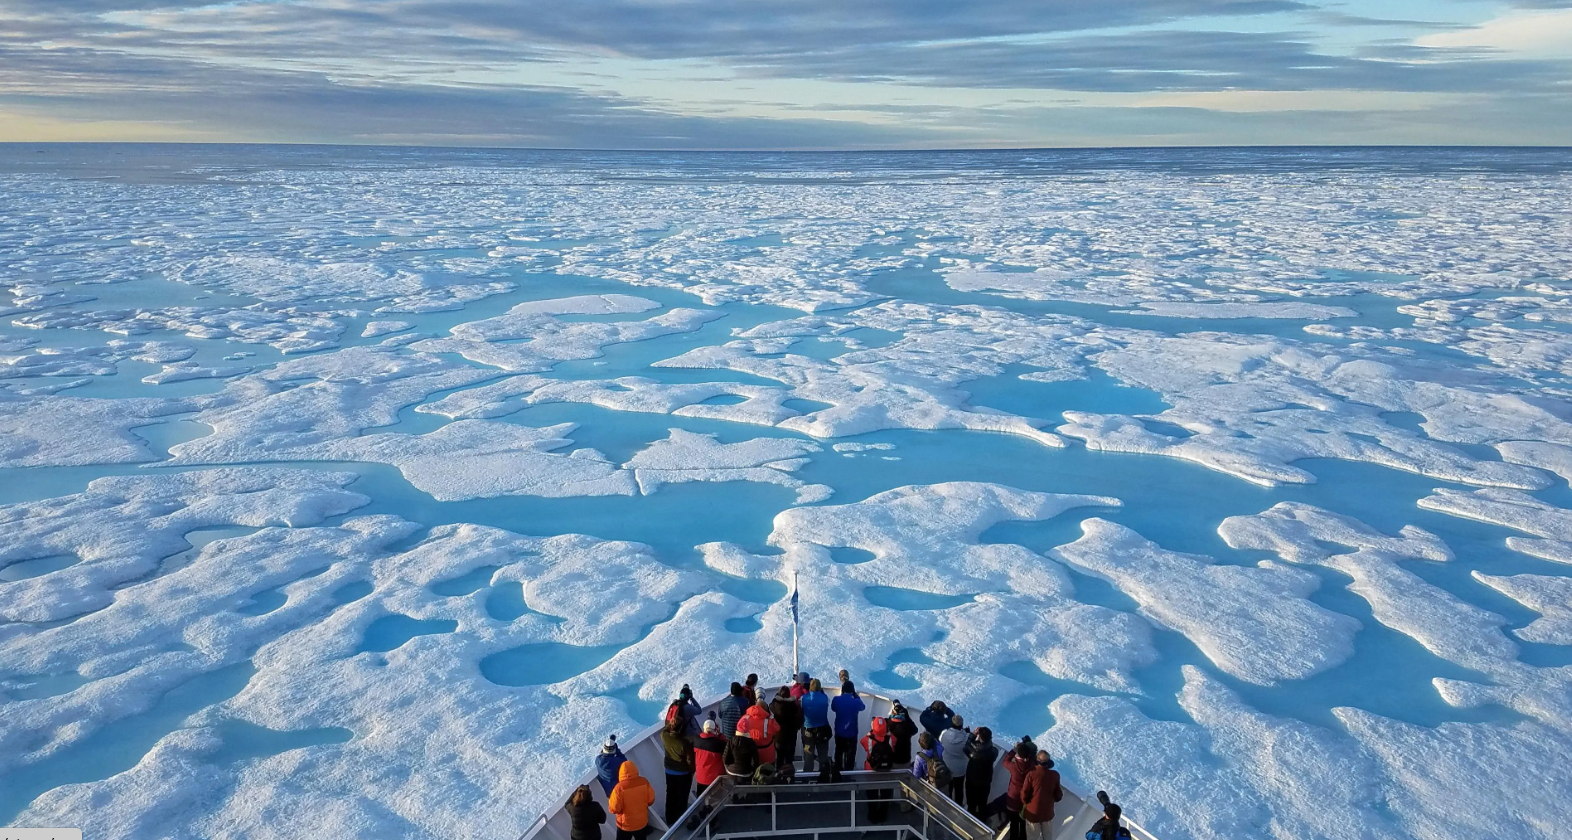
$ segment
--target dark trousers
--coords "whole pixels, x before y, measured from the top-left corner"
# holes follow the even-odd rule
[[[845,737],[835,736],[835,760],[839,768],[844,771],[848,771],[854,769],[857,747],[857,739],[853,737]]]
[[[991,779],[986,780],[974,781],[968,779],[965,783],[966,795],[966,804],[969,811],[980,820],[987,822],[990,812],[989,794],[991,787]]]
[[[645,827],[634,831],[628,831],[618,828],[616,832],[616,840],[645,840],[652,831],[653,826],[647,825]]]
[[[1002,826],[1007,825],[1009,829],[1008,840],[1025,840],[1026,825],[1021,808],[1011,809],[1007,795],[1000,795],[989,804],[988,815],[1004,815],[1004,820]]]
[[[674,826],[681,816],[687,809],[689,802],[689,793],[693,783],[693,773],[675,774],[667,772],[666,776],[665,821],[668,826]]]
[[[890,789],[876,789],[867,792],[867,796],[869,800],[868,809],[869,820],[874,823],[882,823],[888,818],[889,801],[891,794]]]
[[[783,767],[795,763],[798,738],[798,730],[787,730],[783,729],[776,741],[776,767]]]
[[[964,805],[966,785],[964,775],[954,775],[951,780],[948,791],[949,797],[959,805]]]

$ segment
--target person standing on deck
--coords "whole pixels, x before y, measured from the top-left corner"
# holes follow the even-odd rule
[[[955,715],[944,702],[936,700],[920,714],[921,726],[937,740],[950,726],[951,719]]]
[[[1026,826],[1023,816],[1023,788],[1025,780],[1036,765],[1036,748],[1028,736],[1023,738],[1015,747],[1004,754],[1003,763],[1009,774],[1009,782],[1006,792],[990,806],[992,811],[1006,813],[1010,832],[1010,840],[1026,840]]]
[[[1029,836],[1038,840],[1049,840],[1055,813],[1055,803],[1062,799],[1063,793],[1059,773],[1053,769],[1054,764],[1048,751],[1038,751],[1037,762],[1022,784],[1022,819],[1027,823]]]
[[[908,767],[912,762],[912,738],[917,735],[918,729],[907,710],[898,700],[893,700],[891,715],[888,719],[888,728],[893,741],[896,767]]]
[[[912,768],[913,775],[919,778],[934,781],[934,771],[930,769],[933,764],[943,765],[942,759],[943,751],[935,737],[925,732],[918,735],[918,751],[915,756]],[[944,793],[948,793],[947,788],[935,783],[934,787]]]
[[[616,816],[617,829],[616,840],[644,840],[650,834],[649,811],[655,800],[653,788],[640,774],[633,761],[624,761],[618,771],[619,781],[608,797],[609,811]]]
[[[1105,791],[1098,791],[1096,795],[1097,800],[1103,807],[1103,815],[1086,834],[1086,840],[1123,840],[1131,837],[1131,832],[1120,824],[1122,810],[1120,806],[1109,801],[1108,796]]]
[[[894,748],[886,719],[876,717],[872,720],[870,732],[862,739],[861,744],[866,757],[864,769],[869,771],[886,772],[894,769]],[[888,815],[888,800],[892,792],[887,787],[868,791],[868,811],[870,822],[883,823]]]
[[[840,694],[831,701],[831,708],[835,716],[834,726],[836,751],[834,759],[839,769],[845,772],[854,768],[858,734],[860,730],[859,714],[867,708],[865,702],[857,695],[854,684],[849,680],[843,683]]]
[[[744,688],[740,683],[732,682],[729,696],[723,699],[719,705],[719,722],[720,730],[729,740],[736,731],[739,722],[751,704],[747,702]]]
[[[702,709],[694,698],[690,686],[684,684],[681,688],[679,695],[668,707],[665,719],[668,724],[675,718],[680,718],[683,723],[681,731],[687,738],[696,739],[700,734],[700,720],[702,713]]]
[[[751,673],[748,674],[744,683],[744,695],[750,707],[756,704],[758,700],[757,687],[759,678],[757,674]]]
[[[601,827],[607,820],[606,812],[599,803],[594,800],[590,788],[586,785],[580,785],[567,802],[567,809],[571,823],[570,840],[602,840],[603,835]]]
[[[723,755],[727,742],[720,734],[719,727],[715,720],[705,720],[700,736],[695,745],[695,771],[696,791],[699,795],[725,771]]]
[[[774,765],[776,761],[775,740],[778,729],[776,722],[772,719],[764,701],[760,700],[757,704],[750,708],[738,725],[747,731],[758,748],[759,763]]]
[[[937,738],[943,750],[943,758],[952,778],[947,793],[957,804],[965,805],[965,780],[967,761],[965,750],[970,734],[964,727],[963,719],[959,714],[951,717],[950,726]]]
[[[827,752],[832,733],[829,722],[830,700],[823,690],[819,680],[813,678],[808,685],[808,691],[803,696],[801,702],[804,720],[804,772],[814,772],[816,768],[827,769],[831,761]]]
[[[669,827],[674,825],[688,806],[688,798],[695,774],[696,758],[694,742],[687,737],[685,722],[679,717],[668,722],[661,735],[664,752],[664,767],[666,776],[665,821]]]
[[[803,712],[800,704],[791,694],[789,687],[782,687],[778,691],[769,709],[778,726],[775,738],[775,760],[778,767],[790,766],[795,762],[798,736],[803,726]]]
[[[605,792],[608,797],[619,781],[619,768],[626,760],[617,743],[617,736],[613,733],[604,744],[601,753],[596,757],[595,762],[597,777]]]
[[[978,727],[964,748],[968,760],[965,778],[966,794],[966,803],[969,811],[986,824],[991,816],[989,795],[994,775],[994,769],[999,757],[999,750],[992,742],[991,730],[987,727]]]
[[[733,778],[736,784],[743,785],[750,784],[759,763],[757,745],[745,729],[738,729],[729,740],[723,754],[723,760],[727,774]]]
[[[810,678],[808,672],[799,672],[790,686],[790,694],[792,698],[799,701],[809,691]]]

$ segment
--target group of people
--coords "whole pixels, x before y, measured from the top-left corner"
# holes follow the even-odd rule
[[[863,737],[859,716],[868,709],[845,670],[840,671],[841,693],[830,699],[818,680],[803,672],[769,698],[761,696],[756,673],[731,685],[730,694],[706,717],[687,684],[667,708],[662,733],[666,790],[663,818],[672,826],[688,808],[690,794],[700,794],[724,774],[740,784],[790,782],[794,776],[798,741],[803,745],[803,773],[817,772],[819,781],[833,781],[854,767],[859,745],[865,756],[863,770],[890,771],[907,768],[989,825],[1001,817],[1010,827],[1011,840],[1046,838],[1063,791],[1052,757],[1026,737],[1001,754],[988,727],[971,728],[941,701],[933,702],[915,721],[897,699],[888,717],[875,717]],[[650,832],[649,811],[656,801],[653,788],[610,736],[596,760],[597,774],[616,824],[616,840],[645,840]],[[599,840],[607,816],[586,785],[578,788],[567,804],[573,826],[571,840]],[[1086,840],[1117,840],[1131,836],[1120,823],[1121,809],[1097,792],[1105,812]],[[869,819],[879,823],[888,818],[888,791],[870,792]],[[990,797],[996,765],[1002,761],[1009,774],[1008,788],[1001,797]]]

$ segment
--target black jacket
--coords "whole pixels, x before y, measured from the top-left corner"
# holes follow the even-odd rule
[[[991,781],[994,775],[994,767],[999,757],[999,749],[990,742],[979,741],[975,736],[966,745],[965,752],[968,757],[966,776],[968,782],[979,783],[986,781]]]
[[[888,719],[888,731],[893,740],[894,760],[896,764],[903,765],[912,762],[912,738],[918,734],[918,727],[911,719],[908,712],[897,716],[893,716]]]
[[[568,809],[571,821],[571,840],[601,840],[602,836],[601,826],[606,823],[607,815],[603,807],[591,798],[587,803],[576,806],[570,805]]]
[[[728,774],[743,776],[751,778],[759,763],[758,745],[749,737],[733,737],[728,742],[723,754],[723,760]]]
[[[801,729],[804,721],[803,714],[800,704],[796,700],[776,698],[769,707],[772,716],[777,723],[781,731],[790,731],[794,733]]]

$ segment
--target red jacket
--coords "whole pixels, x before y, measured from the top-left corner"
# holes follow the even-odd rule
[[[1030,823],[1043,823],[1054,820],[1055,803],[1061,799],[1063,794],[1060,782],[1060,774],[1046,765],[1037,765],[1026,776],[1022,785],[1023,818]]]
[[[1035,758],[1020,758],[1013,749],[1005,753],[1002,763],[1009,772],[1009,782],[1005,797],[1005,808],[1012,812],[1018,812],[1022,810],[1023,804],[1023,787],[1025,780],[1031,771],[1037,767]]]
[[[718,734],[702,734],[695,742],[696,768],[695,783],[699,785],[709,785],[725,772],[724,767],[723,754],[727,740]]]

